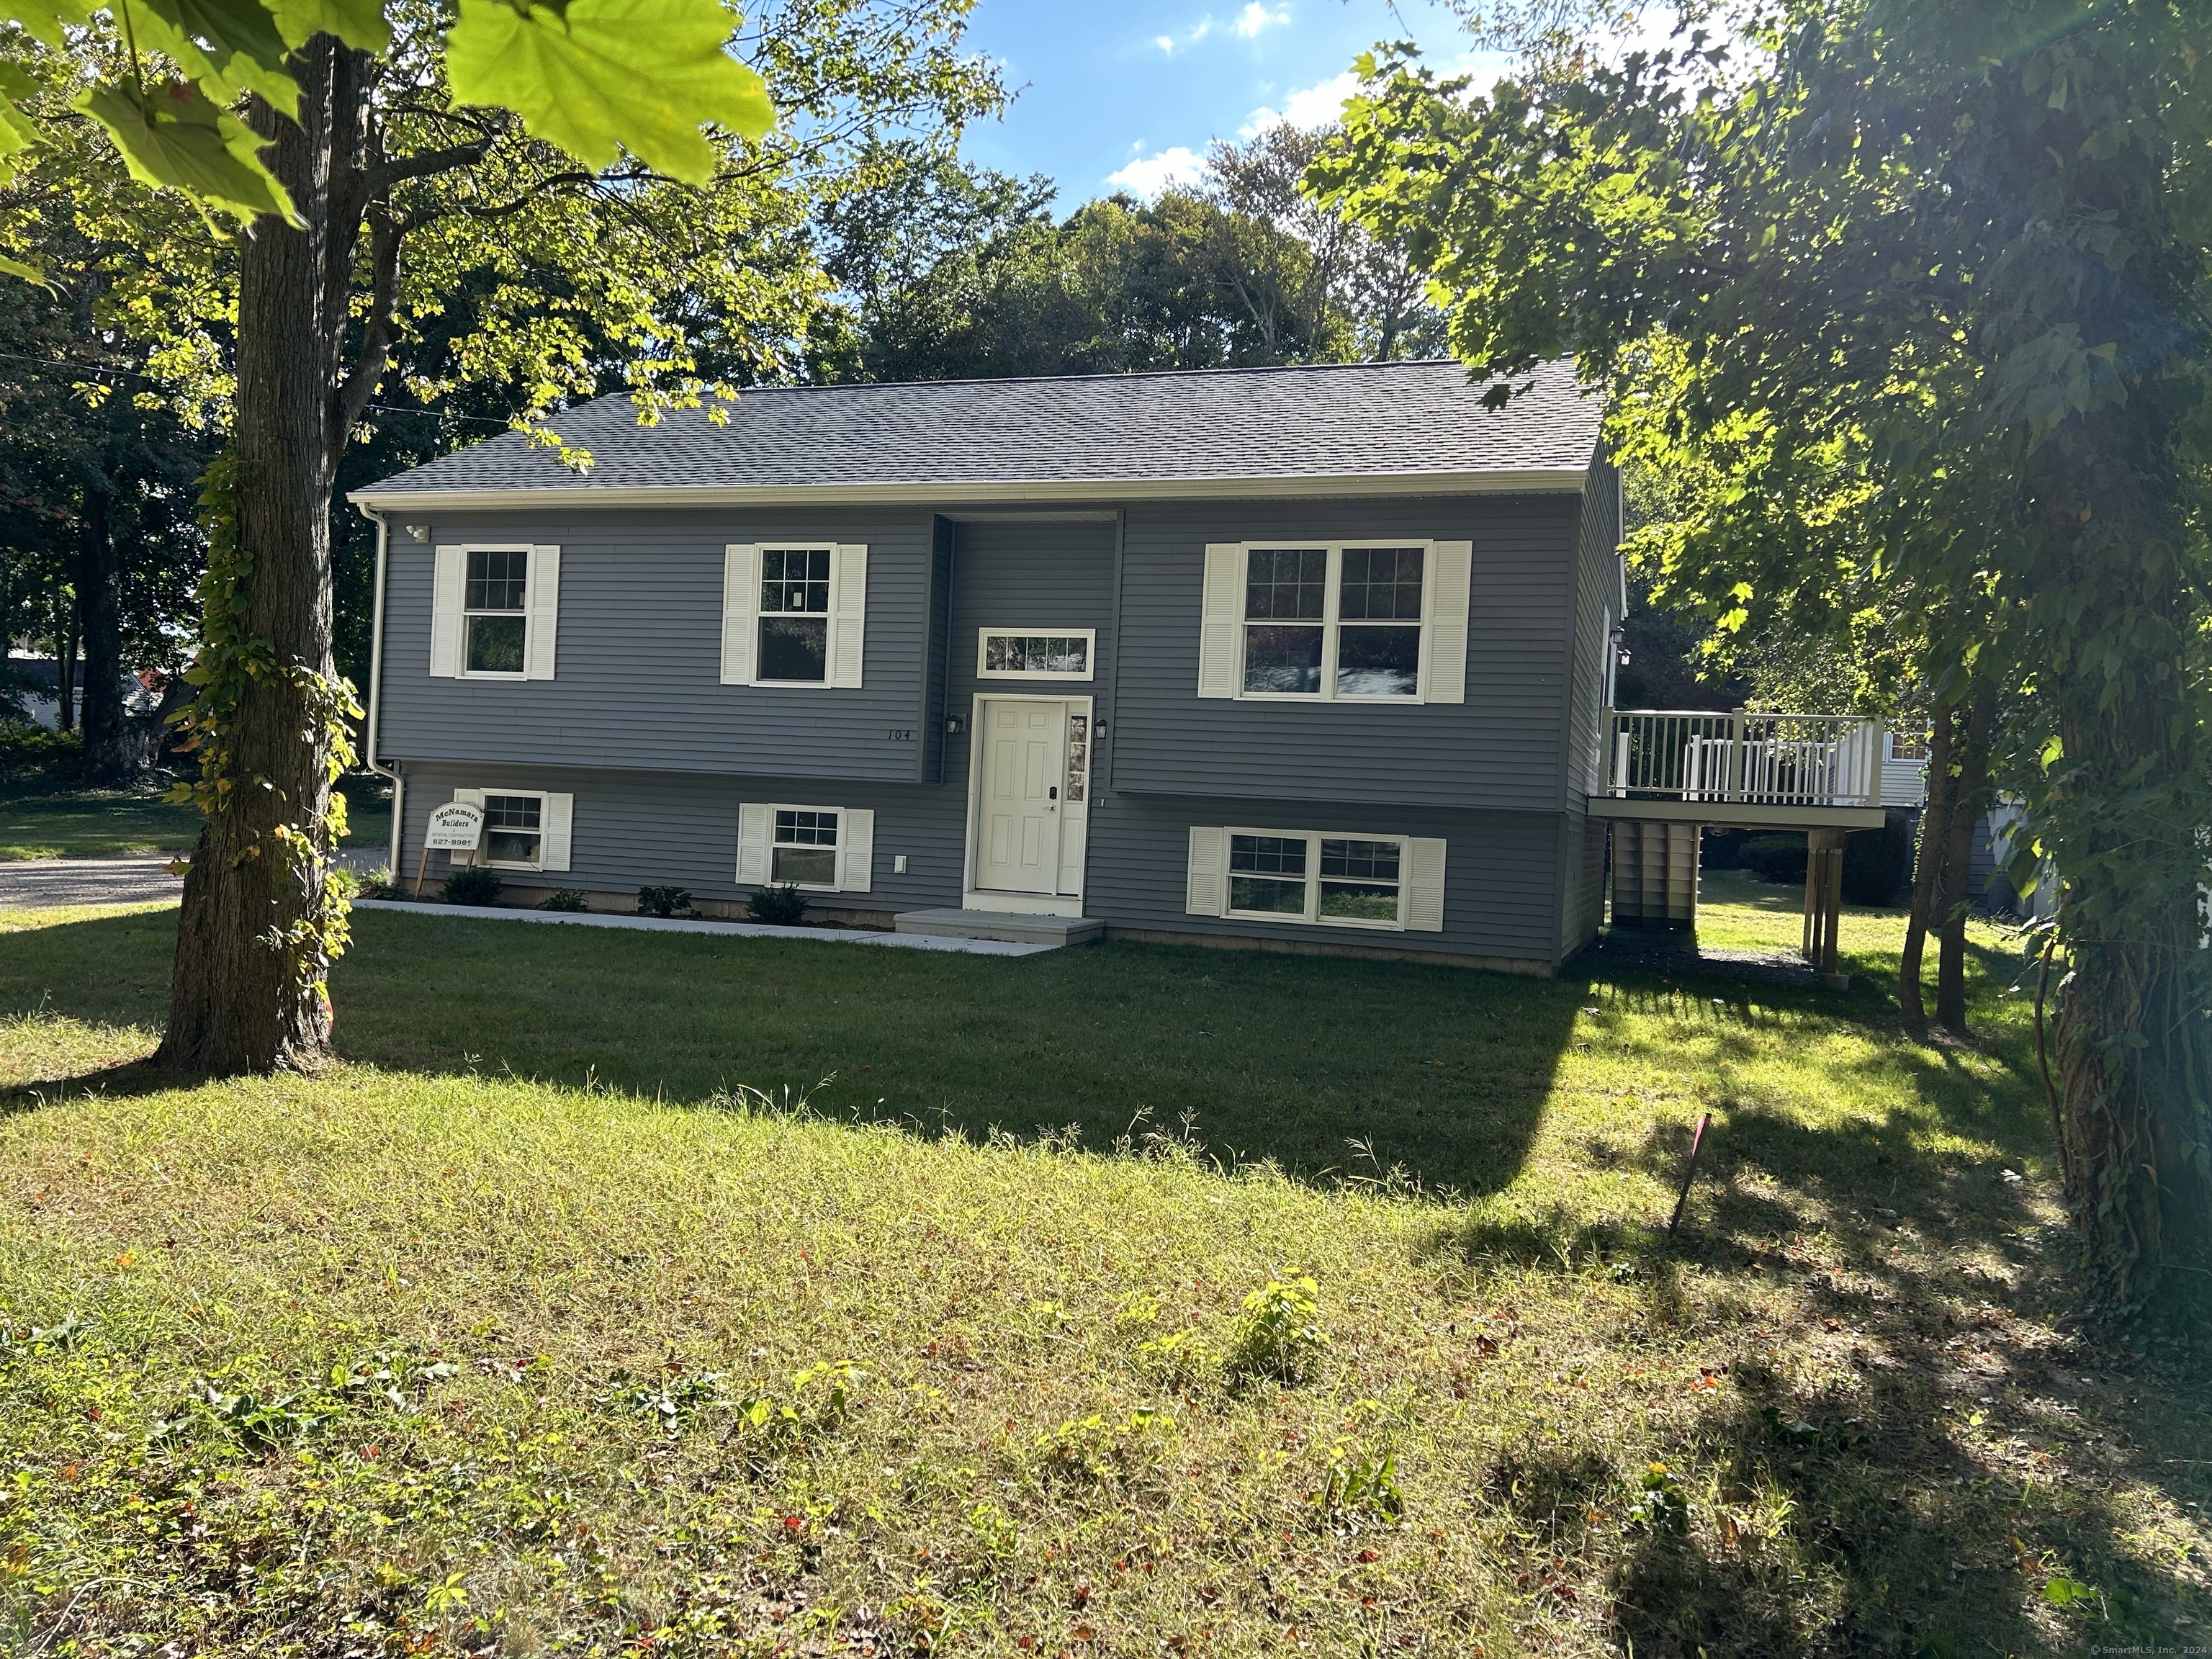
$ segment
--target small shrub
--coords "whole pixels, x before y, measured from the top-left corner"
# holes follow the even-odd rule
[[[587,896],[584,890],[561,887],[535,907],[543,911],[567,913],[580,913],[588,910]]]
[[[498,873],[483,866],[467,866],[457,871],[445,881],[441,889],[441,900],[447,904],[489,907],[496,903],[504,884]]]
[[[1628,1507],[1631,1522],[1650,1528],[1680,1534],[1687,1531],[1690,1505],[1686,1491],[1664,1462],[1650,1462],[1640,1480],[1640,1491]]]
[[[768,925],[793,926],[801,922],[808,906],[807,897],[794,884],[763,887],[750,896],[747,906],[749,915],[757,921]]]
[[[641,886],[637,896],[637,914],[665,919],[692,912],[692,896],[687,889],[672,886]]]
[[[75,731],[62,733],[30,720],[0,720],[0,772],[26,772],[73,768],[82,763],[82,742],[81,734]]]
[[[1057,1430],[1039,1432],[1033,1444],[1044,1475],[1064,1482],[1097,1483],[1127,1480],[1157,1455],[1160,1441],[1174,1429],[1174,1418],[1167,1413],[1139,1407],[1121,1422],[1111,1422],[1103,1413],[1063,1422]]]
[[[1318,1285],[1311,1277],[1300,1277],[1286,1282],[1273,1280],[1245,1297],[1224,1368],[1232,1379],[1266,1375],[1285,1382],[1296,1382],[1304,1375],[1308,1363],[1328,1345],[1328,1338],[1317,1323]]]
[[[1779,834],[1751,837],[1742,843],[1739,852],[1743,864],[1765,880],[1776,883],[1802,883],[1806,878],[1808,857],[1804,835]]]
[[[1339,1516],[1359,1512],[1389,1522],[1401,1518],[1406,1507],[1404,1494],[1395,1480],[1395,1453],[1353,1456],[1340,1441],[1321,1490],[1314,1494],[1314,1500],[1323,1511]]]

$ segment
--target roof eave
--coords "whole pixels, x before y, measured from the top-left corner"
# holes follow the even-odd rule
[[[937,506],[1304,497],[1382,497],[1426,495],[1572,493],[1583,489],[1588,468],[1578,465],[1500,470],[1170,479],[1030,480],[994,483],[905,481],[861,483],[743,486],[668,486],[522,485],[469,489],[392,489],[374,484],[349,493],[349,501],[371,509],[465,510],[637,507]]]

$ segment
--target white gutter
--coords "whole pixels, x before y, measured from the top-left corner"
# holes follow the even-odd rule
[[[1207,499],[1368,497],[1471,494],[1580,493],[1588,469],[1579,465],[1493,471],[1170,479],[1022,480],[996,483],[921,481],[836,484],[604,486],[584,484],[465,489],[388,489],[374,486],[350,493],[349,499],[361,507],[433,511],[530,508],[786,506],[912,506],[1073,503]]]
[[[392,838],[388,866],[395,873],[399,866],[401,835],[404,821],[404,779],[398,772],[381,767],[377,759],[378,720],[381,680],[381,662],[384,629],[388,532],[387,521],[356,494],[351,497],[362,514],[376,526],[377,548],[370,681],[362,760],[369,771],[390,779],[393,785]]]

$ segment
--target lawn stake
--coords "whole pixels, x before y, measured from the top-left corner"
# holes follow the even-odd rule
[[[1702,1113],[1695,1130],[1679,1195],[1668,1230],[1670,1239],[1674,1236],[1683,1214],[1694,1176],[1695,1165],[1705,1134],[1711,1124],[1711,1113]]]

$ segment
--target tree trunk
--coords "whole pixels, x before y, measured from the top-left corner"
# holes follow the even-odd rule
[[[334,739],[329,506],[337,453],[337,375],[362,204],[347,184],[361,178],[368,59],[319,34],[290,60],[303,92],[298,125],[253,101],[249,118],[275,145],[264,154],[306,225],[296,228],[264,217],[240,243],[234,468],[235,548],[210,555],[246,605],[228,635],[212,605],[200,662],[214,672],[200,699],[204,808],[210,811],[186,873],[163,1062],[211,1074],[318,1066],[328,1059],[331,1020],[325,981],[341,912],[330,889],[326,820]],[[268,642],[260,672],[224,666],[258,641]]]
[[[1970,690],[1945,853],[1944,907],[1940,916],[1938,982],[1936,1021],[1955,1035],[1965,1036],[1966,1030],[1965,978],[1966,928],[1972,902],[1971,885],[1974,832],[1988,810],[1990,749],[1996,702],[1995,687],[1978,682]]]
[[[88,783],[113,783],[124,781],[134,771],[125,750],[122,683],[120,569],[110,521],[110,494],[105,477],[86,482],[80,512],[76,583],[83,627],[82,775]]]
[[[76,729],[76,699],[77,617],[76,600],[73,593],[64,596],[58,594],[56,606],[56,659],[58,688],[57,724],[58,731],[68,732]]]
[[[1925,944],[1931,918],[1936,916],[1954,795],[1950,769],[1954,704],[1945,701],[1935,708],[1927,770],[1928,798],[1923,814],[1907,930],[1900,961],[1899,997],[1904,1025],[1914,1036],[1925,1035],[1926,1019],[1921,981]]]

